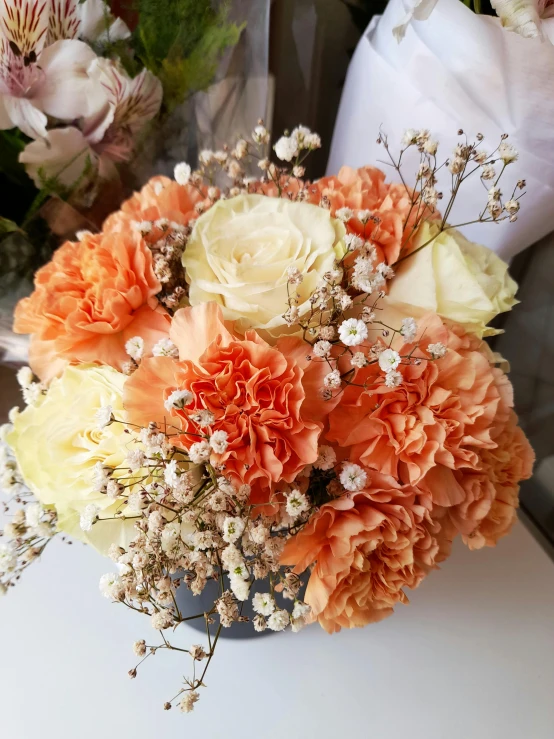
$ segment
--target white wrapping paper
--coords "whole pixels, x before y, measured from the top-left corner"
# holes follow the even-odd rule
[[[408,128],[427,128],[440,140],[440,160],[448,157],[457,141],[457,129],[462,128],[472,138],[478,131],[485,135],[484,148],[489,151],[496,147],[503,132],[510,135],[509,141],[519,150],[519,160],[508,168],[500,184],[506,195],[511,194],[511,187],[519,178],[527,180],[527,191],[517,223],[477,224],[461,229],[468,238],[488,246],[507,260],[554,229],[554,46],[547,41],[523,38],[502,28],[497,18],[476,15],[459,0],[440,0],[428,21],[413,21],[400,45],[393,36],[392,29],[406,15],[403,0],[390,0],[384,15],[374,19],[360,41],[350,65],[335,129],[327,173],[336,173],[344,163],[356,167],[385,160],[386,154],[376,141],[380,127],[388,135],[392,150],[398,149],[403,132]],[[477,175],[463,186],[449,221],[455,224],[475,219],[486,203],[486,192]],[[449,175],[446,171],[440,184],[446,200],[449,195]],[[395,171],[385,167],[393,180]]]

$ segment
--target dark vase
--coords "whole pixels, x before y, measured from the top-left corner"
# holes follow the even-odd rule
[[[194,616],[211,610],[215,600],[220,596],[220,584],[214,580],[209,580],[204,589],[199,595],[195,595],[183,584],[176,591],[175,595],[177,604],[183,617]],[[256,638],[275,633],[268,629],[261,632],[255,631],[252,621],[255,615],[252,605],[252,597],[257,593],[263,593],[268,591],[268,584],[266,580],[255,580],[251,588],[249,598],[242,603],[241,615],[249,618],[248,622],[233,623],[231,627],[221,629],[220,638],[243,639]],[[201,617],[192,619],[186,623],[199,632],[206,633],[205,619]],[[219,616],[214,613],[214,623],[209,627],[211,636],[214,637],[219,625]],[[280,607],[285,607],[285,602],[290,611],[291,601],[283,601]],[[225,588],[230,589],[229,580],[225,575]],[[297,597],[303,598],[304,586]]]

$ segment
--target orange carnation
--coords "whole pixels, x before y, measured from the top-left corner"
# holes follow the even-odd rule
[[[328,438],[342,447],[350,447],[350,459],[415,485],[426,476],[426,484],[436,492],[433,499],[435,504],[449,506],[462,501],[463,494],[450,471],[461,468],[480,469],[479,450],[485,448],[494,448],[491,429],[501,398],[485,345],[473,335],[465,334],[458,325],[448,329],[437,316],[430,314],[419,322],[419,350],[425,352],[429,343],[442,342],[448,349],[444,357],[435,361],[421,360],[419,364],[399,365],[397,369],[402,375],[402,383],[397,387],[387,387],[378,364],[373,364],[357,373],[355,384],[367,384],[368,390],[362,393],[358,387],[347,387],[337,408],[331,416]],[[400,354],[406,356],[413,350],[413,345],[406,345],[400,349]]]
[[[60,370],[60,361],[89,362],[109,365],[120,369],[129,358],[125,350],[125,342],[138,334],[144,339],[147,351],[161,338],[167,335],[168,319],[155,298],[161,287],[153,271],[152,254],[138,233],[129,229],[119,234],[86,235],[79,243],[67,242],[56,251],[51,262],[40,269],[35,276],[35,289],[31,296],[20,301],[15,311],[14,330],[18,333],[31,333],[30,364],[36,374],[43,380],[50,380]]]
[[[227,433],[228,446],[225,454],[212,454],[213,463],[225,466],[225,473],[237,483],[246,483],[255,487],[252,499],[256,502],[267,502],[272,485],[282,481],[291,482],[304,467],[317,459],[322,416],[332,408],[317,395],[325,372],[322,363],[308,362],[304,343],[300,339],[283,338],[273,348],[251,330],[243,338],[235,336],[223,323],[220,308],[214,303],[205,303],[194,307],[178,310],[173,319],[169,336],[179,349],[179,361],[164,357],[145,359],[125,385],[124,402],[132,422],[144,425],[151,421],[171,423],[181,431],[173,440],[176,445],[188,449],[205,432],[194,419],[195,412],[206,410],[213,413],[214,420],[210,427],[211,433],[221,430]],[[165,409],[164,404],[174,390],[188,390],[194,400],[183,409]]]
[[[138,192],[122,204],[121,209],[108,217],[103,226],[103,230],[107,232],[119,232],[127,230],[133,222],[155,222],[162,218],[174,223],[185,226],[198,217],[199,213],[195,208],[200,204],[205,210],[213,203],[203,193],[201,189],[197,189],[190,185],[183,186],[165,176],[158,176],[153,178]]]
[[[441,526],[429,517],[430,498],[415,487],[399,484],[394,478],[372,471],[366,489],[324,504],[299,533],[287,542],[281,560],[283,564],[294,565],[295,573],[301,573],[314,563],[304,599],[312,607],[312,615],[330,633],[346,628],[361,627],[391,615],[396,604],[409,602],[403,588],[415,588],[442,557]]]
[[[385,182],[385,174],[379,169],[372,167],[363,167],[356,170],[346,166],[341,168],[337,176],[323,177],[308,188],[308,201],[318,205],[324,199],[328,200],[333,216],[340,208],[349,208],[355,213],[360,210],[368,210],[379,222],[370,221],[365,225],[356,218],[350,219],[346,225],[349,232],[364,236],[372,241],[377,249],[377,261],[393,264],[397,261],[402,247],[408,244],[416,222],[417,208],[412,207],[412,195],[403,185]]]
[[[488,480],[494,491],[494,496],[485,514],[478,519],[473,516],[473,525],[463,538],[466,544],[473,550],[488,546],[495,546],[499,539],[509,533],[516,519],[516,510],[519,504],[519,486],[521,481],[531,477],[535,455],[529,442],[518,425],[516,414],[512,411],[507,422],[496,439],[497,447],[491,450],[485,450],[481,453],[482,473]]]

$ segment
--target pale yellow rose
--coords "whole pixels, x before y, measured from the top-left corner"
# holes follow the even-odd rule
[[[91,531],[85,532],[80,529],[80,515],[87,505],[94,504],[100,509],[99,518],[111,518],[122,505],[122,500],[114,501],[93,489],[93,468],[98,461],[107,467],[115,468],[121,465],[129,449],[129,437],[122,423],[113,423],[100,430],[96,416],[97,410],[112,406],[114,418],[123,419],[122,391],[126,376],[111,368],[81,365],[67,367],[60,377],[53,380],[45,397],[35,406],[29,406],[14,419],[14,429],[9,435],[7,441],[12,446],[25,481],[40,502],[46,506],[54,506],[58,514],[59,528],[73,537],[86,541],[105,554],[111,543],[125,546],[133,535],[133,521],[122,519],[94,523]]]
[[[406,315],[417,317],[428,311],[432,311],[443,317],[463,324],[465,329],[482,337],[499,332],[487,326],[498,313],[510,310],[518,301],[514,298],[518,286],[508,273],[508,265],[493,252],[487,248],[469,241],[458,231],[453,229],[442,232],[430,243],[415,254],[402,261],[396,269],[396,275],[389,284],[388,304],[399,309]],[[438,231],[438,225],[423,223],[417,235],[415,246],[426,244]]]
[[[239,321],[239,328],[253,327],[277,337],[285,325],[283,315],[288,307],[287,284],[287,268],[296,267],[304,278],[302,283],[290,289],[292,294],[297,290],[300,299],[298,305],[300,316],[305,315],[310,309],[309,299],[323,276],[344,254],[344,226],[326,210],[315,205],[252,194],[219,201],[197,220],[183,257],[190,289],[189,298],[191,305],[212,301],[221,305],[225,319]]]

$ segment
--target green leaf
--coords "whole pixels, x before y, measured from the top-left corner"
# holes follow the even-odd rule
[[[16,223],[4,217],[0,216],[0,237],[6,234],[21,230]]]
[[[228,48],[236,44],[244,27],[228,21],[228,6],[224,4],[218,11],[214,9],[210,0],[138,0],[135,6],[139,14],[139,22],[132,39],[136,55],[142,64],[160,78],[164,89],[164,103],[167,113],[184,101],[187,96],[193,92],[207,88],[213,81],[221,55]]]

